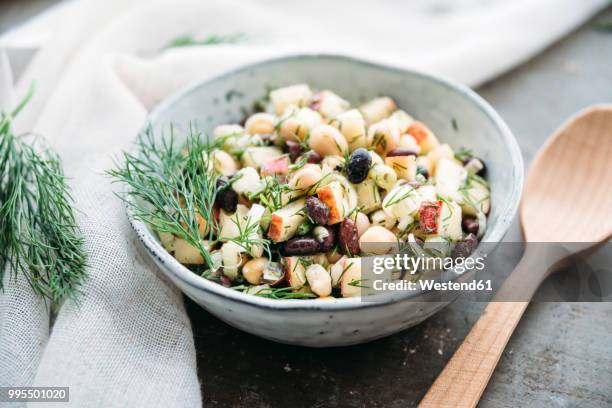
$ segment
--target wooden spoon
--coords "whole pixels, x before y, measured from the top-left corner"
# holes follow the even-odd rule
[[[580,243],[580,248],[573,244],[569,246],[573,252],[585,250],[609,239],[612,233],[612,105],[591,107],[572,118],[560,128],[536,155],[527,177],[520,209],[520,218],[525,242]],[[551,251],[554,245],[528,245],[521,261],[500,289],[420,403],[418,407],[475,407],[479,400],[492,374],[509,339],[537,288],[546,277],[555,270],[555,265],[568,256],[568,251]],[[522,300],[509,303],[508,299]]]

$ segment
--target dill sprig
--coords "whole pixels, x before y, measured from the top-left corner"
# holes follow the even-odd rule
[[[213,262],[205,241],[213,240],[213,232],[216,228],[216,220],[212,214],[217,188],[212,172],[212,160],[211,153],[220,141],[209,142],[198,132],[191,128],[186,140],[182,145],[176,145],[175,140],[174,128],[170,127],[169,137],[156,138],[152,127],[148,126],[140,135],[137,141],[134,153],[123,153],[122,163],[116,163],[116,168],[106,172],[117,181],[124,183],[127,187],[125,192],[119,194],[135,218],[144,222],[158,232],[169,233],[185,240],[198,249],[208,266],[212,266]],[[204,234],[200,234],[200,226],[202,222],[206,223]]]
[[[87,261],[82,234],[76,223],[73,210],[74,206],[63,172],[60,157],[47,146],[41,138],[31,135],[15,135],[10,124],[27,103],[33,92],[31,92],[13,112],[0,114],[0,249],[0,290],[7,265],[15,279],[18,273],[22,273],[36,293],[55,304],[67,297],[75,300],[81,285],[86,276]]]

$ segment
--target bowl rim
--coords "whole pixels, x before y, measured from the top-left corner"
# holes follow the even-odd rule
[[[388,72],[417,76],[423,79],[434,82],[460,94],[466,98],[484,113],[498,130],[510,153],[510,158],[514,165],[514,171],[510,186],[511,192],[505,212],[499,215],[493,234],[486,236],[489,249],[488,253],[492,252],[507,232],[518,210],[524,178],[523,157],[514,135],[501,117],[489,103],[467,86],[444,77],[413,69],[401,68],[389,65],[375,63],[365,60],[340,54],[320,53],[299,53],[279,57],[267,58],[257,62],[240,66],[209,78],[188,84],[165,98],[151,110],[146,119],[143,129],[156,120],[166,109],[207,83],[227,79],[237,74],[257,67],[297,60],[323,59],[365,66]],[[148,253],[155,259],[165,273],[170,273],[175,278],[194,289],[203,291],[227,300],[237,301],[251,306],[274,310],[319,310],[330,311],[356,309],[381,306],[423,295],[430,292],[425,290],[407,292],[395,291],[373,296],[381,299],[364,301],[359,297],[321,301],[317,299],[293,299],[279,300],[250,295],[230,289],[197,275],[180,263],[164,249],[144,222],[137,219],[126,202],[126,211],[130,224]],[[482,255],[484,245],[480,245],[471,256]],[[450,282],[463,275],[454,273]]]

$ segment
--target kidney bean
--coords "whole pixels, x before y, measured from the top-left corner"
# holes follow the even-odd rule
[[[467,215],[463,217],[462,222],[462,228],[464,232],[471,234],[478,235],[479,227],[479,225],[478,221],[475,217]]]
[[[311,164],[319,164],[322,160],[322,156],[318,153],[313,150],[306,152],[305,155],[307,158],[307,162]]]
[[[351,219],[347,218],[348,219],[343,220],[339,228],[338,240],[340,248],[340,252],[347,255],[352,256],[357,254],[360,252],[358,232],[355,223]]]
[[[327,224],[329,217],[330,210],[328,206],[324,204],[321,200],[314,196],[310,196],[306,198],[305,203],[308,215],[316,225],[323,225]]]
[[[479,242],[474,234],[469,234],[465,239],[456,243],[452,251],[451,256],[454,258],[464,258],[469,257],[476,247]]]
[[[409,149],[405,148],[395,148],[387,153],[386,156],[389,157],[404,156],[408,156],[412,155],[413,156],[417,156],[417,153]]]
[[[291,140],[287,140],[284,147],[284,152],[289,154],[289,156],[292,162],[295,162],[299,157],[302,151],[300,143],[296,141]]]
[[[320,243],[313,237],[309,236],[302,236],[293,238],[287,241],[283,247],[283,253],[285,256],[304,255],[311,255],[319,252]]]

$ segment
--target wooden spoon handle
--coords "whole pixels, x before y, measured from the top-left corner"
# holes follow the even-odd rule
[[[501,356],[504,349],[535,291],[546,275],[547,267],[554,263],[552,258],[543,260],[549,265],[542,264],[543,258],[541,253],[527,250],[521,261],[500,289],[492,302],[488,304],[483,313],[420,403],[419,407],[426,408],[433,407],[438,408],[447,407],[460,408],[476,406]]]

